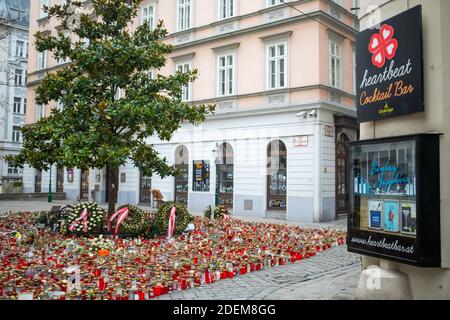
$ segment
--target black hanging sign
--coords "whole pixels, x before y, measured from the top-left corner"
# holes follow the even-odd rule
[[[357,119],[358,123],[373,121],[424,111],[423,84],[423,58],[422,35],[422,21],[421,6],[417,6],[383,22],[376,28],[368,29],[358,34],[356,43],[357,85]]]

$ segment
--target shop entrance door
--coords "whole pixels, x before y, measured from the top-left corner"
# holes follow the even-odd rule
[[[349,201],[348,185],[347,168],[347,151],[349,139],[343,132],[339,137],[336,146],[336,212],[337,216],[348,213]]]

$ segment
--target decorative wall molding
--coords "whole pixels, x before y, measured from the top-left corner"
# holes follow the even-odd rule
[[[288,7],[286,7],[272,11],[264,13],[264,20],[267,24],[267,22],[271,22],[283,19],[288,17],[289,14]]]
[[[217,34],[221,34],[228,33],[234,31],[238,29],[238,25],[237,21],[234,21],[230,22],[218,25],[215,28],[215,30]]]

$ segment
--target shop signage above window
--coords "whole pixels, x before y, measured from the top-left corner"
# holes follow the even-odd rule
[[[424,111],[423,84],[423,58],[422,35],[422,23],[421,6],[417,6],[405,12],[385,21],[376,28],[368,29],[358,34],[356,46],[357,82],[357,117],[358,123],[373,121]]]
[[[350,213],[348,223],[348,245],[349,251],[381,258],[419,266],[440,267],[440,221],[439,174],[439,135],[425,134],[420,135],[353,142],[349,147],[351,164],[350,181]]]

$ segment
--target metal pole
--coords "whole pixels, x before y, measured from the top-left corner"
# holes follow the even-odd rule
[[[219,166],[220,165],[216,164],[216,178],[215,195],[215,207],[217,207],[219,203],[218,195],[219,191]]]
[[[49,177],[49,186],[48,197],[48,201],[49,203],[52,202],[52,198],[51,185],[52,187],[51,180],[52,167],[50,164],[50,167],[49,172],[50,170]]]

